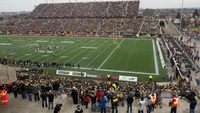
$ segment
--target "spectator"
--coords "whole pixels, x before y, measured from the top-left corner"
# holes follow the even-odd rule
[[[42,102],[42,106],[44,109],[44,103],[47,108],[47,93],[44,91],[42,91],[40,97],[41,95]]]
[[[30,83],[27,87],[27,92],[29,101],[32,101],[32,96],[33,90],[31,85]]]
[[[106,105],[107,101],[106,96],[104,96],[100,98],[99,102],[99,106],[101,109],[101,113],[106,113]]]
[[[25,85],[23,81],[20,85],[20,88],[22,99],[26,99],[26,95],[25,90],[25,88],[26,90]]]
[[[15,98],[17,98],[18,93],[18,89],[17,85],[13,85],[12,88],[13,93]]]
[[[51,90],[50,90],[48,94],[48,98],[49,104],[48,103],[49,107],[48,106],[49,110],[51,105],[52,109],[53,109],[54,105],[53,107],[54,103],[53,105],[54,101],[54,95]]]
[[[111,101],[111,105],[112,113],[114,113],[115,110],[116,112],[117,113],[118,113],[118,107],[119,101],[118,97],[114,94],[113,96],[112,94]]]
[[[60,111],[62,108],[62,104],[57,104],[54,109],[54,113],[62,113]]]
[[[133,101],[133,97],[131,93],[130,92],[127,98],[126,97],[127,105],[127,113],[132,113],[132,107]]]
[[[143,97],[141,97],[141,99],[139,103],[138,112],[139,113],[144,113],[145,101]]]
[[[91,111],[96,111],[96,101],[97,99],[93,91],[90,96],[91,100]]]
[[[74,104],[78,104],[78,92],[76,88],[77,87],[73,87],[71,94],[71,95],[73,99]]]
[[[152,103],[150,95],[149,97],[148,95],[146,103],[147,113],[151,113],[152,109]]]
[[[40,101],[39,93],[41,89],[40,88],[38,85],[39,84],[35,84],[33,87],[33,92],[35,101]]]
[[[86,110],[88,108],[88,104],[90,101],[90,97],[85,93],[83,97],[84,103],[86,107]]]
[[[195,113],[195,110],[197,102],[195,98],[193,97],[189,100],[190,102],[190,113]]]

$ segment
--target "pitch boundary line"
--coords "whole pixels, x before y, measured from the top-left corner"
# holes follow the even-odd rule
[[[152,40],[153,48],[154,62],[155,70],[155,74],[158,75],[159,75],[158,63],[157,58],[156,51],[155,44],[154,40]]]
[[[109,55],[102,63],[98,68],[99,70],[105,63],[112,55],[116,50],[118,47],[117,45],[114,50],[113,48],[113,50]],[[124,40],[124,39],[120,41],[119,45],[121,45],[121,44]]]
[[[128,71],[115,70],[109,69],[98,69],[94,68],[93,70],[95,71],[99,71],[110,72],[118,72],[122,73],[135,74],[139,74],[152,75],[158,75],[155,73],[142,72]],[[86,70],[92,70],[92,68],[79,67],[81,68],[79,69]],[[76,68],[75,66],[74,68]]]
[[[125,39],[130,40],[150,40],[152,39],[145,38],[141,38],[139,39],[134,37],[132,38],[116,38],[121,40]],[[105,40],[103,39],[113,40],[113,38],[111,37],[92,37],[94,39],[102,39]],[[76,38],[80,38],[81,39],[82,38],[91,39],[91,37],[75,37]],[[67,37],[67,38],[71,39],[69,38],[75,38],[73,37]]]

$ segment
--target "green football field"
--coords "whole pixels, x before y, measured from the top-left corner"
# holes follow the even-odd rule
[[[81,68],[79,70],[90,73],[103,74],[122,75],[137,76],[140,81],[148,80],[148,75],[155,75],[155,81],[166,81],[166,70],[162,69],[158,53],[156,44],[154,39],[144,38],[139,39],[137,38],[121,38],[117,39],[113,42],[113,38],[100,38],[68,37],[56,37],[34,36],[35,37],[27,36],[10,36],[2,35],[0,38],[0,57],[5,57],[21,60],[31,60],[41,62],[49,62],[66,63],[70,63],[75,65],[75,67],[79,64]],[[77,70],[77,68],[67,69],[66,70]],[[118,44],[114,44],[115,41]]]

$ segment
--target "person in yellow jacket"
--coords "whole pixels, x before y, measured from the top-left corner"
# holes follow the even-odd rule
[[[119,100],[119,102],[122,106],[123,108],[124,104],[124,94],[121,92],[119,92],[117,96]]]
[[[118,99],[117,95],[113,94],[115,95],[112,95],[111,100],[111,105],[112,113],[114,113],[115,110],[115,113],[118,113],[118,108],[117,108],[119,103],[119,99]]]

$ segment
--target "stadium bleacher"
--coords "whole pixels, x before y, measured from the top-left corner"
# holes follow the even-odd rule
[[[14,19],[0,24],[0,30],[2,33],[21,34],[27,34],[25,35],[34,34],[51,34],[51,35],[55,34],[59,35],[68,34],[89,35],[87,34],[100,35],[111,35],[115,32],[119,35],[136,35],[139,31],[142,24],[144,20],[137,18],[139,7],[139,1],[129,1],[107,2],[89,2],[65,3],[41,4],[35,8],[27,18],[21,19]],[[144,21],[144,26],[142,29],[141,34],[157,34],[159,33],[156,27],[159,20],[153,19],[148,19]]]

